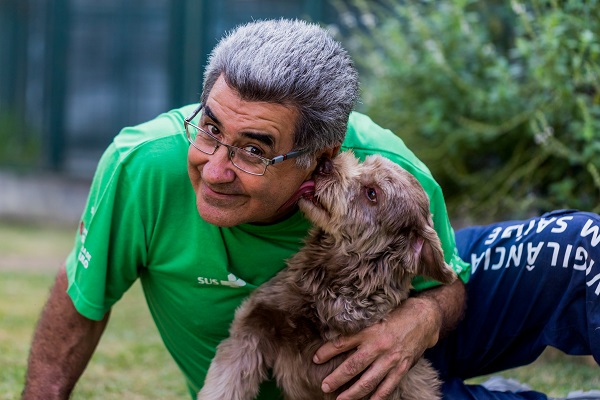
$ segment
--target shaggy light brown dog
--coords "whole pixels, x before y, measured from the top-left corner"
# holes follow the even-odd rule
[[[347,357],[343,354],[322,365],[313,364],[313,355],[323,343],[340,335],[352,334],[382,320],[408,296],[412,277],[420,275],[445,283],[451,283],[456,275],[444,262],[441,246],[431,220],[428,197],[416,179],[396,164],[380,156],[370,156],[362,164],[350,153],[342,153],[331,160],[324,160],[314,178],[314,189],[311,184],[304,186],[306,194],[299,202],[299,207],[314,225],[302,249],[288,261],[288,267],[255,291],[238,309],[230,330],[230,337],[219,344],[198,400],[231,400],[254,399],[258,393],[260,382],[266,379],[270,367],[287,400],[334,399],[347,385],[334,393],[323,394],[320,383]],[[396,390],[393,399],[431,400],[439,398],[439,383],[436,371],[422,358],[408,373]]]

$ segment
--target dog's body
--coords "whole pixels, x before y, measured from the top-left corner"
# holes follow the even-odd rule
[[[321,381],[347,358],[344,353],[321,365],[314,364],[312,359],[316,351],[324,342],[342,335],[352,334],[382,320],[408,297],[412,278],[416,275],[423,275],[444,283],[451,283],[456,276],[444,262],[440,242],[432,226],[427,195],[413,176],[392,162],[379,156],[370,156],[361,165],[351,153],[342,153],[321,167],[314,179],[314,195],[299,201],[300,208],[314,225],[303,247],[288,263],[288,267],[255,291],[238,309],[230,330],[230,337],[220,343],[198,400],[231,400],[254,399],[258,393],[260,382],[267,378],[267,371],[270,367],[287,400],[334,399],[345,387],[326,395],[321,391]],[[420,360],[407,374],[395,392],[393,399],[429,400],[439,398],[439,383],[436,372],[425,360]]]

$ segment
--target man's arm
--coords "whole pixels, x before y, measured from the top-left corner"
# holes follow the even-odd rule
[[[462,281],[456,280],[453,284],[426,290],[408,299],[384,321],[374,325],[352,336],[342,338],[325,344],[316,352],[314,360],[317,363],[325,362],[334,356],[353,349],[357,350],[343,362],[337,369],[324,379],[322,388],[326,392],[334,391],[360,373],[364,371],[360,379],[338,397],[338,400],[356,400],[373,393],[371,400],[387,399],[407,372],[423,354],[426,349],[434,346],[440,337],[455,328],[463,315],[466,297],[465,285]]]
[[[25,386],[22,399],[26,400],[35,399],[67,399],[90,359],[108,322],[109,313],[100,321],[90,320],[79,314],[66,292],[68,285],[64,264],[60,269],[53,287],[37,326],[34,336],[29,357]]]

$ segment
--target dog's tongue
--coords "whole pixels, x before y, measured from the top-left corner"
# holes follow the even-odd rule
[[[301,198],[306,197],[310,198],[314,194],[315,188],[315,184],[313,180],[309,180],[304,182],[294,194],[281,206],[279,210],[290,208],[292,206]]]

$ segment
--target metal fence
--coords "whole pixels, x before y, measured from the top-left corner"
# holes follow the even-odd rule
[[[145,121],[166,110],[196,101],[200,92],[203,69],[208,53],[225,31],[240,23],[262,18],[295,17],[326,23],[335,20],[335,13],[330,3],[324,0],[210,0],[0,0],[0,150],[9,156],[20,156],[14,153],[29,151],[25,143],[38,143],[31,147],[34,156],[28,155],[36,167],[53,169],[71,175],[87,177],[91,175],[101,153],[121,127]],[[11,143],[17,147],[8,148]]]

